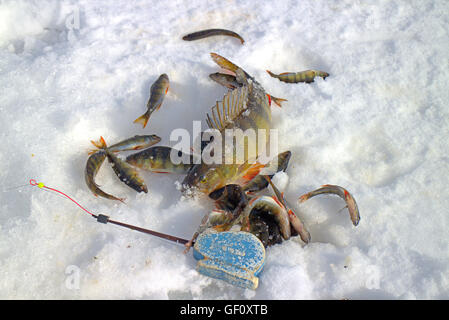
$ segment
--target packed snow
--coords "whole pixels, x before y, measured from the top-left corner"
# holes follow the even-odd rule
[[[269,2],[255,1],[94,1],[8,0],[0,2],[0,112],[1,140],[0,167],[2,186],[0,190],[0,299],[445,299],[449,299],[449,19],[449,2],[444,0],[352,1],[301,0]],[[184,198],[177,186],[184,176],[141,172],[150,192],[138,194],[117,179],[106,160],[96,179],[104,191],[127,199],[125,204],[95,197],[86,186],[83,174],[90,142],[102,136],[111,144],[137,134],[156,134],[162,138],[161,145],[175,145],[169,138],[173,128],[192,130],[192,120],[200,120],[206,129],[205,114],[227,90],[210,80],[208,75],[219,70],[208,54],[214,51],[239,65],[258,80],[270,95],[288,99],[281,108],[272,107],[274,126],[279,129],[281,151],[289,150],[293,153],[287,173],[275,177],[311,232],[312,242],[305,246],[297,236],[267,249],[266,262],[258,290],[241,289],[197,273],[191,253],[183,255],[183,246],[109,224],[99,224],[69,200],[58,194],[27,185],[31,178],[67,193],[92,212],[110,215],[113,219],[189,239],[212,203],[205,198]],[[319,196],[299,205],[298,196],[328,183],[346,187],[356,199],[362,216],[359,226],[353,227],[343,201],[336,196]],[[145,111],[151,85],[162,72],[170,76],[170,89],[161,109],[152,114],[146,129],[132,122]],[[314,69],[330,72],[330,77],[308,84],[286,84],[268,76],[266,68],[276,73]],[[180,38],[187,33],[209,28],[226,28],[239,33],[246,40],[244,45],[232,37],[213,37],[188,43]]]

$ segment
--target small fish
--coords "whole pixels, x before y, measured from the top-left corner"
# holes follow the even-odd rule
[[[123,182],[131,188],[138,192],[143,192],[148,193],[148,189],[143,179],[139,175],[137,171],[130,165],[126,162],[122,160],[115,155],[107,149],[106,152],[109,161],[112,165],[113,170],[122,182]]]
[[[303,82],[310,83],[314,82],[314,78],[317,76],[323,77],[323,79],[324,79],[329,76],[329,74],[325,72],[314,70],[309,70],[293,73],[295,72],[288,72],[277,75],[268,70],[266,70],[268,74],[272,77],[279,79],[281,81],[288,83],[294,83]]]
[[[143,128],[145,128],[149,119],[151,114],[156,110],[158,110],[161,106],[165,97],[165,96],[169,89],[169,79],[166,74],[162,74],[152,85],[150,89],[150,97],[147,104],[147,108],[148,108],[147,112],[135,120],[134,123],[138,123],[142,124]]]
[[[107,148],[111,152],[117,152],[133,150],[138,150],[146,148],[156,144],[161,141],[160,137],[156,135],[135,135],[135,136],[124,140]],[[99,141],[91,141],[92,144],[100,150],[105,148],[106,144],[103,137],[100,137]],[[91,150],[88,154],[93,154],[99,150]]]
[[[296,214],[291,208],[291,207],[287,202],[283,195],[272,182],[270,177],[269,176],[265,176],[268,181],[270,184],[279,202],[286,208],[288,215],[289,220],[295,231],[299,234],[302,241],[306,243],[306,244],[310,242],[311,238],[310,234],[302,222]]]
[[[182,163],[176,164],[171,161],[171,153],[173,149],[169,147],[163,146],[155,146],[157,147],[152,147],[131,155],[126,158],[126,162],[132,165],[141,169],[150,171],[154,172],[165,173],[173,173],[186,174],[190,169],[193,165],[193,156],[184,154],[180,151],[178,151],[178,156],[188,159],[187,163]]]
[[[208,30],[203,30],[192,33],[185,35],[182,39],[186,41],[192,41],[205,38],[212,36],[217,36],[221,35],[234,37],[239,39],[241,42],[241,44],[244,44],[244,39],[238,34],[232,31],[223,29],[206,29]]]
[[[345,200],[350,216],[352,222],[354,226],[357,226],[360,220],[359,210],[356,202],[352,195],[348,191],[342,187],[334,185],[324,185],[318,189],[300,196],[299,201],[301,203],[309,199],[310,198],[320,194],[335,194],[339,196]]]
[[[98,172],[106,157],[106,151],[98,151],[90,156],[87,161],[85,169],[85,175],[84,173],[86,183],[89,189],[93,192],[95,196],[100,196],[112,200],[116,200],[124,202],[124,198],[118,198],[112,195],[106,193],[99,188],[94,179]]]

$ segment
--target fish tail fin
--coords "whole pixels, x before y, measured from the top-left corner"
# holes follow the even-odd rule
[[[272,77],[277,78],[277,75],[268,70],[265,71]]]
[[[100,140],[99,140],[101,147],[101,149],[106,149],[107,147],[107,145],[104,138],[101,136],[100,135]]]
[[[271,97],[271,98],[276,105],[280,107],[282,107],[281,104],[282,102],[287,101],[288,101],[287,99],[279,98],[272,96]]]
[[[91,142],[97,149],[92,149],[88,150],[88,154],[91,155],[98,151],[98,149],[102,149],[106,149],[107,147],[106,143],[102,135],[98,141],[91,140]]]
[[[134,119],[134,123],[137,123],[142,125],[144,129],[146,126],[150,116],[149,112],[147,112],[141,116],[135,120]]]
[[[100,149],[102,148],[101,141],[97,141],[91,140],[91,142],[96,148]]]
[[[99,150],[97,149],[89,149],[88,151],[88,155],[91,155],[97,152]]]

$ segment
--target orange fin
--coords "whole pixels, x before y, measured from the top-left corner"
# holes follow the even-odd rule
[[[288,101],[287,99],[279,98],[272,96],[271,97],[272,101],[279,107],[283,107],[281,105],[282,102],[287,101]]]
[[[91,155],[97,152],[99,150],[97,149],[89,149],[88,151],[88,155]]]
[[[100,135],[100,139],[99,141],[102,149],[107,148],[107,145],[103,137],[101,136]]]
[[[263,167],[264,169],[265,165],[266,164],[261,164],[257,162],[253,164],[252,163],[251,167],[246,170],[244,175],[243,178],[245,182],[249,182],[250,181],[259,174]]]
[[[92,140],[90,140],[90,141],[94,146],[98,148],[98,145],[96,141]]]
[[[272,77],[275,77],[276,79],[277,75],[268,70],[265,71]]]
[[[95,147],[99,149],[103,149],[107,148],[106,142],[105,141],[102,135],[98,141],[95,141],[91,140],[91,142]],[[88,154],[90,155],[98,151],[94,149],[90,149],[92,150],[88,150]]]
[[[134,123],[138,123],[142,125],[143,127],[144,128],[145,128],[149,119],[149,115],[150,114],[146,113],[144,114],[135,120],[134,119]]]
[[[97,141],[91,140],[90,142],[96,147],[99,149],[103,148],[102,147],[101,141]]]

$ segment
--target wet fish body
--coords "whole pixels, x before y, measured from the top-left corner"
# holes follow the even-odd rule
[[[240,40],[242,44],[244,44],[244,40],[240,35],[235,32],[229,30],[223,29],[207,29],[185,35],[182,39],[186,41],[192,41],[201,39],[213,36],[221,36],[221,35],[234,37]]]
[[[344,188],[339,186],[333,185],[324,185],[320,188],[305,194],[300,197],[299,200],[301,203],[317,195],[324,194],[335,194],[342,198],[346,202],[350,216],[352,222],[354,226],[357,226],[360,220],[360,216],[357,204],[355,200],[351,194]]]
[[[110,163],[112,164],[112,167],[119,179],[131,188],[138,192],[143,192],[148,193],[148,189],[143,179],[139,175],[137,171],[130,165],[126,162],[122,160],[108,150],[106,150],[106,154]]]
[[[150,117],[152,113],[160,108],[162,104],[166,94],[169,88],[169,79],[166,74],[162,74],[152,85],[150,89],[150,97],[147,103],[147,111],[141,116],[134,121],[134,123],[138,123],[142,124],[143,128],[145,128]]]
[[[98,186],[95,182],[95,177],[97,174],[107,155],[105,151],[99,151],[89,156],[87,161],[85,169],[85,181],[89,189],[96,195],[112,200],[124,201],[122,200],[124,199],[118,198],[103,191]]]
[[[283,82],[290,83],[297,83],[301,82],[310,83],[314,82],[315,77],[318,76],[322,77],[324,79],[329,76],[329,74],[325,72],[316,70],[309,70],[298,72],[287,72],[279,74],[280,75],[275,74],[268,70],[266,70],[268,74],[272,77],[276,78]]]
[[[193,156],[184,154],[184,157],[189,159],[188,163],[182,163],[176,164],[171,161],[171,153],[173,149],[169,147],[163,146],[156,146],[144,150],[134,154],[130,155],[125,159],[127,163],[144,170],[155,172],[166,173],[170,173],[187,174],[191,168],[193,163]],[[182,156],[181,151],[178,151],[178,155]]]
[[[117,152],[133,150],[139,150],[147,148],[156,144],[160,142],[161,138],[156,135],[135,135],[135,136],[122,141],[107,148],[111,152]]]
[[[289,239],[291,235],[290,223],[289,221],[288,214],[284,206],[280,203],[273,197],[269,196],[259,196],[250,200],[247,207],[246,206],[244,215],[250,217],[254,210],[263,211],[268,213],[274,216],[276,222],[279,226],[282,236],[285,240]]]
[[[295,231],[299,234],[302,241],[308,244],[311,240],[311,236],[307,229],[296,213],[292,210],[292,206],[289,205],[284,197],[283,193],[281,193],[273,183],[269,176],[265,176],[272,188],[278,200],[286,209],[288,214],[288,218],[290,223]]]
[[[133,150],[138,150],[142,149],[147,148],[161,141],[160,137],[156,135],[135,135],[135,136],[124,140],[111,146],[107,148],[111,152],[119,152]],[[102,136],[99,141],[91,141],[91,143],[99,149],[104,149],[106,148],[106,144]],[[98,150],[93,150],[90,154],[95,152]]]

